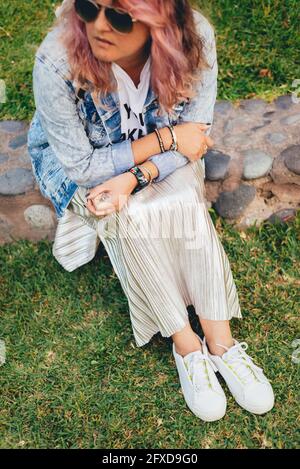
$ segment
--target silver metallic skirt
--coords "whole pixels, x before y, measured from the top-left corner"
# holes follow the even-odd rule
[[[127,298],[133,333],[137,346],[143,346],[159,331],[163,337],[168,337],[184,328],[189,322],[187,306],[194,305],[196,314],[203,319],[214,320],[229,320],[233,317],[242,317],[236,288],[227,256],[221,243],[207,208],[205,198],[204,171],[201,160],[188,164],[178,169],[162,181],[153,184],[130,196],[128,201],[121,211],[99,218],[94,217],[84,206],[87,189],[80,187],[67,208],[83,220],[101,241],[105,248]],[[64,241],[61,252],[71,250],[64,230]],[[86,245],[91,246],[88,239]]]

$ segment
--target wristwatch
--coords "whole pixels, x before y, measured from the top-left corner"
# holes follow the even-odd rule
[[[135,175],[136,178],[138,182],[138,184],[132,192],[133,193],[140,191],[140,190],[148,185],[150,181],[147,179],[141,170],[138,166],[134,166],[128,170],[126,171],[130,172]]]

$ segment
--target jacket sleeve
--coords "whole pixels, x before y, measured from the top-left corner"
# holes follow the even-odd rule
[[[41,123],[49,144],[63,168],[68,178],[79,185],[93,187],[131,168],[135,163],[130,139],[102,148],[94,148],[91,144],[85,131],[84,126],[78,114],[74,100],[71,95],[68,85],[62,77],[53,69],[45,63],[36,58],[33,69],[33,88],[35,103]]]
[[[179,117],[178,124],[185,122],[213,123],[214,114],[214,110],[217,94],[217,84],[218,70],[216,44],[214,29],[205,17],[201,13],[196,12],[198,20],[196,24],[198,31],[204,39],[204,49],[210,68],[204,70],[198,83],[196,90],[197,94],[187,103],[185,103],[184,107]],[[167,151],[167,152],[152,156],[148,159],[157,165],[159,172],[159,176],[152,181],[157,183],[173,172],[178,168],[183,166],[189,162],[188,158],[178,151]],[[205,131],[206,136],[210,134],[212,126]]]

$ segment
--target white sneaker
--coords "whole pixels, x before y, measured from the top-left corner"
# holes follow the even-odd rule
[[[205,338],[203,339],[203,348],[213,362],[224,379],[237,403],[242,407],[248,411],[257,414],[263,414],[271,410],[274,404],[274,395],[272,387],[268,380],[264,374],[262,369],[253,363],[252,359],[245,351],[248,347],[247,343],[234,340],[234,345],[229,348],[216,343],[227,351],[221,356],[213,355],[208,351]]]
[[[187,405],[192,412],[198,417],[205,421],[214,421],[220,419],[225,415],[227,402],[225,394],[215,374],[216,369],[213,363],[208,356],[208,354],[200,351],[195,351],[183,356],[177,353],[175,348],[175,344],[173,341],[173,353],[179,376],[182,391]],[[201,344],[201,338],[198,336]]]

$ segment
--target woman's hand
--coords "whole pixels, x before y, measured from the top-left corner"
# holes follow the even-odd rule
[[[125,172],[108,180],[101,184],[89,190],[89,196],[87,196],[87,202],[86,206],[91,213],[97,216],[101,216],[110,214],[116,211],[120,211],[127,201],[129,196],[137,185],[137,179],[131,172]],[[103,193],[107,193],[111,196],[107,201],[97,201]]]
[[[209,148],[213,146],[214,142],[210,136],[204,134],[204,131],[210,127],[205,124],[198,123],[192,122],[184,122],[186,123],[179,124],[174,127],[178,142],[178,151],[188,158],[191,162],[199,159],[206,153],[205,146]]]

